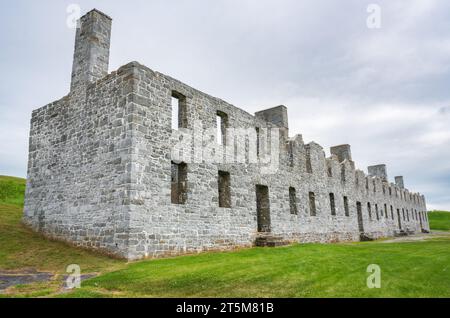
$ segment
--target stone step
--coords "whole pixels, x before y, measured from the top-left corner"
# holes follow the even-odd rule
[[[284,241],[283,237],[277,235],[273,235],[269,233],[262,233],[258,234],[255,240],[255,246],[264,247],[274,247],[288,245],[289,243],[285,241]]]
[[[395,231],[394,233],[394,237],[401,237],[408,236],[408,233],[402,230],[400,231]]]
[[[360,233],[360,241],[372,241],[374,240],[371,236],[366,233]]]

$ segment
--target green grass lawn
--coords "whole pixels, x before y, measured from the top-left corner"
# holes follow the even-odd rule
[[[429,220],[431,229],[433,230],[450,231],[450,213],[445,211],[430,211],[432,212],[428,212]]]
[[[273,249],[258,248],[226,253],[211,253],[160,260],[143,261],[131,264],[121,270],[105,274],[85,282],[83,288],[65,296],[72,297],[105,296],[146,297],[450,297],[450,237],[441,240],[411,243],[386,243],[378,242],[324,245],[318,244],[305,244]],[[366,271],[369,264],[378,264],[381,268],[381,289],[369,289],[366,284],[366,280],[369,275]]]
[[[211,253],[156,260],[147,260],[129,263],[99,255],[58,242],[50,241],[21,225],[24,179],[0,177],[0,194],[0,270],[18,270],[30,268],[61,274],[65,273],[66,265],[79,264],[83,273],[97,272],[101,275],[82,282],[82,288],[69,292],[62,292],[60,281],[37,283],[9,288],[5,296],[22,297],[215,297],[425,297],[450,297],[450,234],[418,242],[387,243],[382,241],[358,243],[323,244],[300,244],[278,248],[254,248],[231,252]],[[378,264],[381,269],[381,289],[369,289],[365,282],[369,275],[366,271],[368,264]],[[441,230],[450,229],[450,219],[438,212],[431,212],[429,216],[431,228]]]

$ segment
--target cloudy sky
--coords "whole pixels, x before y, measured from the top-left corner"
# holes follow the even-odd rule
[[[134,60],[176,78],[196,88],[225,100],[252,113],[268,107],[284,104],[289,110],[291,135],[301,132],[306,142],[315,141],[325,147],[328,156],[330,146],[345,143],[351,144],[353,157],[358,167],[364,171],[369,164],[387,163],[390,180],[396,175],[403,175],[408,188],[425,194],[430,208],[450,209],[450,2],[446,0],[348,0],[344,1],[328,0],[253,0],[117,1],[113,0],[93,1],[16,0],[0,2],[0,66],[2,73],[0,80],[0,174],[26,177],[29,122],[32,110],[67,95],[69,88],[75,30],[68,27],[67,5],[78,4],[83,14],[95,7],[113,17],[110,71]],[[381,8],[381,28],[367,28],[368,6],[373,2]]]

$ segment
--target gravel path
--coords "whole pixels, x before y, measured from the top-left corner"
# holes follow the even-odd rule
[[[444,232],[434,231],[428,234],[423,233],[401,237],[397,237],[387,240],[380,241],[380,243],[392,243],[407,242],[411,242],[424,241],[428,239],[435,238],[437,238],[450,237],[450,232]]]

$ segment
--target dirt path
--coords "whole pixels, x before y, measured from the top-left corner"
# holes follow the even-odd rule
[[[39,272],[34,269],[24,269],[26,270],[14,271],[10,271],[0,270],[0,293],[4,291],[8,288],[16,285],[31,284],[29,283],[44,282],[54,280],[56,279],[56,274],[49,272]],[[82,274],[80,277],[81,281],[96,276],[96,274]],[[69,275],[62,275],[60,279],[63,288],[65,288],[65,281]]]
[[[54,275],[53,273],[45,272],[38,272],[32,268],[28,270],[18,271],[8,271],[0,270],[0,291],[4,290],[9,287],[16,285],[23,284],[27,284],[31,283],[36,282],[48,281],[52,279]]]

